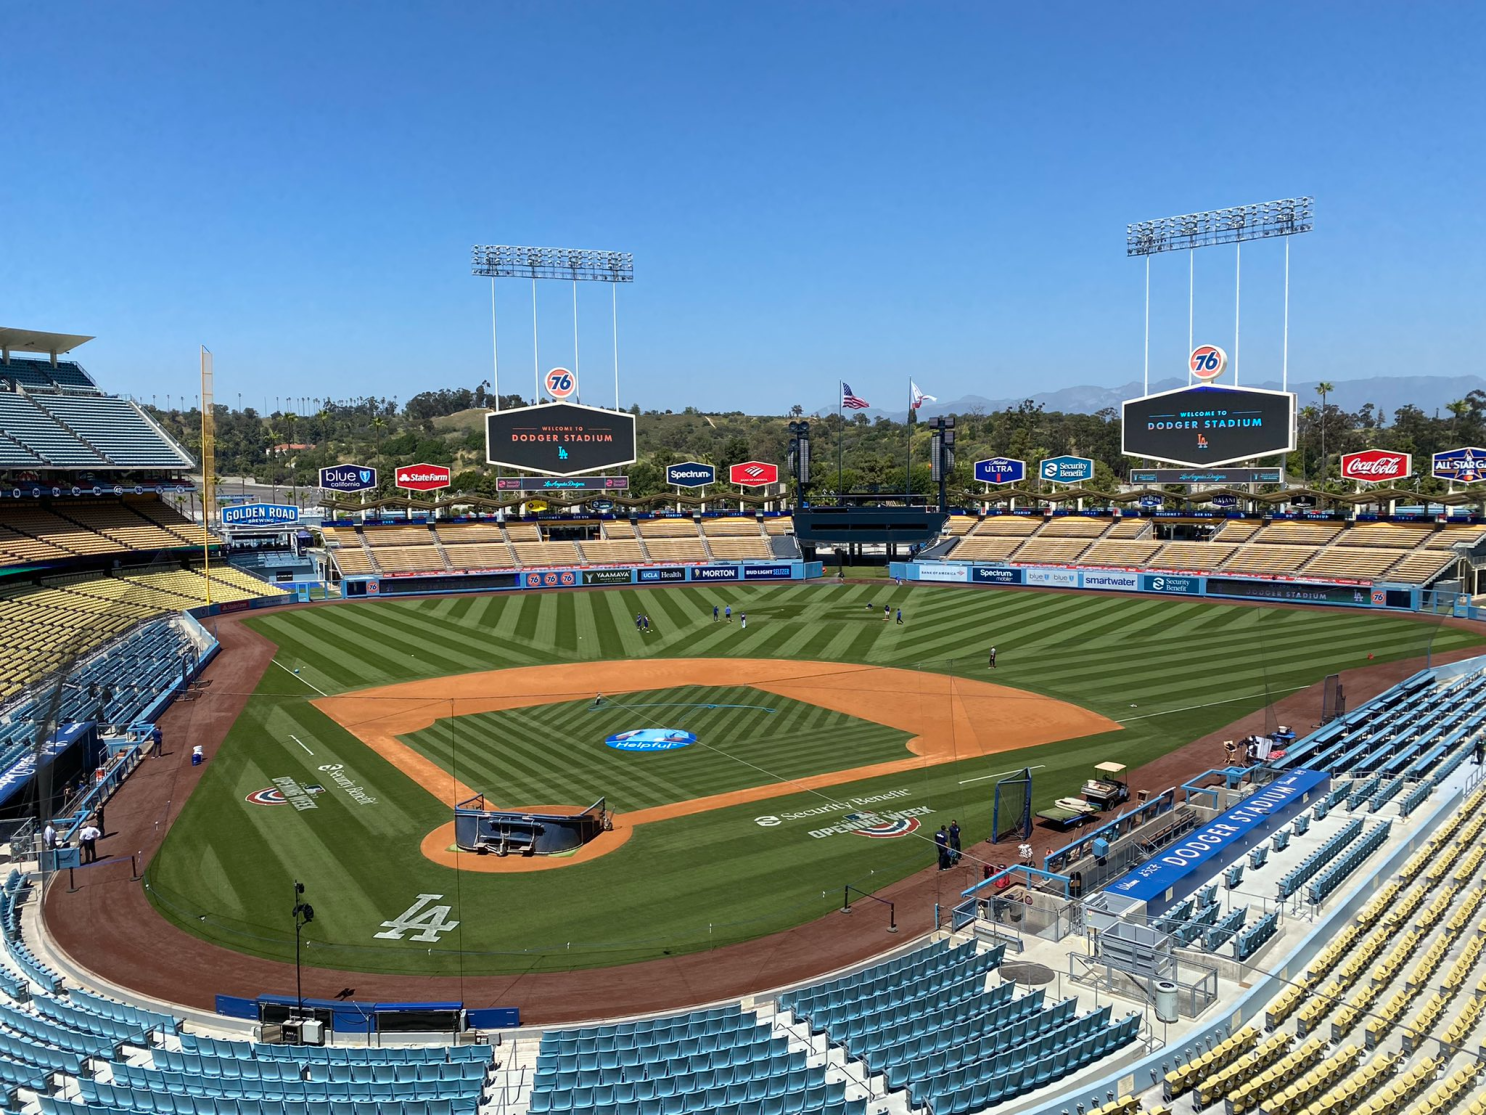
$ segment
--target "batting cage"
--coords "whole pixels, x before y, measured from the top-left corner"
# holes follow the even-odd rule
[[[541,812],[491,809],[482,794],[457,804],[455,811],[456,844],[462,850],[483,854],[532,856],[558,854],[575,850],[611,828],[612,822],[603,797],[587,808],[566,813],[546,808]]]
[[[993,829],[989,842],[998,843],[1010,839],[1024,840],[1030,837],[1032,829],[1032,777],[1030,768],[1024,768],[1014,776],[996,781],[993,810]]]

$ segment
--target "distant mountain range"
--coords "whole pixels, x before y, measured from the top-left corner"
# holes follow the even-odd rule
[[[1329,394],[1328,401],[1346,411],[1356,412],[1371,402],[1385,414],[1390,425],[1395,411],[1410,402],[1431,415],[1474,390],[1486,390],[1486,380],[1479,376],[1424,376],[1387,376],[1335,381],[1335,390]],[[1107,407],[1118,409],[1121,403],[1143,393],[1140,381],[1114,387],[1086,385],[1007,398],[989,398],[977,395],[925,404],[920,411],[920,418],[949,413],[964,414],[976,409],[989,413],[1020,405],[1028,396],[1049,412],[1094,413]],[[1292,381],[1290,388],[1299,395],[1299,406],[1319,404],[1315,381]],[[1175,377],[1151,382],[1152,393],[1186,386],[1185,381]],[[874,419],[879,414],[901,421],[904,413],[875,408],[861,412]],[[1241,386],[1280,390],[1279,381],[1245,383]]]

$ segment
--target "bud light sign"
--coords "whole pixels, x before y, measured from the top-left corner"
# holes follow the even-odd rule
[[[350,464],[326,467],[319,469],[319,485],[320,489],[342,492],[358,492],[376,488],[378,481],[377,469],[371,467]]]
[[[681,487],[701,487],[713,484],[716,480],[716,470],[714,465],[696,462],[686,462],[666,466],[666,484]]]
[[[1411,473],[1411,454],[1371,449],[1363,451],[1343,454],[1341,460],[1341,473],[1344,478],[1373,483],[1406,479]]]
[[[221,509],[222,526],[240,529],[286,527],[297,525],[299,518],[299,508],[291,505],[257,504],[228,505]]]
[[[997,485],[1020,482],[1025,479],[1025,461],[1004,457],[996,457],[975,462],[974,467],[974,477],[977,482]]]

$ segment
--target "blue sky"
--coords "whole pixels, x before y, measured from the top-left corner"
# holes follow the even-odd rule
[[[1119,384],[1141,376],[1143,269],[1123,254],[1130,221],[1300,194],[1316,196],[1316,229],[1292,245],[1291,375],[1300,379],[1478,372],[1485,335],[1484,84],[1474,51],[1486,30],[1486,7],[1464,4],[480,3],[476,4],[9,4],[0,15],[9,51],[0,97],[8,164],[0,180],[0,325],[97,334],[78,356],[110,389],[138,394],[195,393],[197,344],[214,349],[219,398],[260,406],[274,395],[410,395],[433,386],[472,385],[491,374],[489,284],[468,274],[472,243],[516,243],[633,251],[637,282],[619,291],[623,403],[769,411],[833,407],[838,377],[877,405],[901,408],[908,376],[944,400],[972,393],[995,398],[1079,383]],[[1246,382],[1279,376],[1282,247],[1268,242],[1244,252],[1241,373]],[[1187,258],[1172,254],[1153,266],[1152,378],[1185,367]],[[613,402],[608,288],[580,287],[580,366],[588,402]],[[501,389],[532,392],[529,283],[499,283]],[[1233,250],[1198,253],[1196,338],[1233,346]],[[540,366],[572,365],[571,287],[548,282],[539,293]]]

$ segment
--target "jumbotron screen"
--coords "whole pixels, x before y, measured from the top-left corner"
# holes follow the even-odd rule
[[[554,403],[487,414],[487,462],[523,471],[560,476],[570,476],[628,465],[636,460],[635,418],[630,414],[570,403]]]
[[[1122,411],[1122,451],[1125,455],[1192,467],[1220,466],[1295,450],[1295,395],[1291,393],[1223,386],[1193,386],[1125,401]]]

